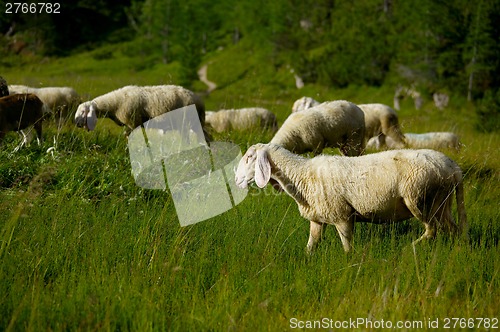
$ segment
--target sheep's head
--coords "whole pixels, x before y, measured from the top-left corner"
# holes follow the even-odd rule
[[[96,114],[97,106],[94,102],[90,101],[80,104],[78,107],[75,116],[75,122],[78,127],[84,127],[88,130],[94,130],[97,122],[97,118]]]
[[[310,97],[302,97],[294,102],[292,109],[292,113],[303,111],[307,109],[311,108],[320,104],[320,103]]]
[[[205,111],[205,124],[209,126],[213,126],[214,118],[215,111]]]
[[[271,175],[271,165],[268,157],[268,153],[265,145],[261,144],[257,144],[249,148],[238,164],[235,176],[235,182],[238,187],[243,189],[247,187],[249,183],[255,182],[258,187],[262,188],[266,186],[270,179]]]

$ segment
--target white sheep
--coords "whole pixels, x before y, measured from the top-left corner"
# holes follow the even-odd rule
[[[9,94],[30,93],[35,94],[43,103],[49,107],[56,116],[61,121],[67,117],[70,110],[78,104],[81,100],[77,92],[72,87],[47,87],[37,88],[21,85],[9,85]]]
[[[271,179],[276,180],[289,196],[296,201],[301,215],[310,221],[310,234],[307,246],[308,252],[312,252],[320,239],[325,226],[329,224],[335,226],[339,234],[345,251],[351,251],[354,221],[378,223],[395,222],[415,217],[425,225],[425,233],[413,243],[435,236],[437,227],[450,231],[459,232],[465,228],[467,223],[461,170],[457,164],[442,153],[432,150],[395,150],[355,157],[333,156],[318,156],[311,159],[296,155],[277,145],[269,144],[257,144],[250,147],[240,161],[235,176],[235,181],[238,187],[245,188],[253,181],[262,189]],[[460,227],[456,225],[453,219],[451,208],[453,191],[455,190]]]
[[[458,136],[451,132],[430,132],[421,134],[409,133],[404,134],[407,148],[418,149],[434,149],[438,150],[447,149],[451,149],[458,152],[460,150],[461,144]],[[386,137],[386,146],[391,149],[400,149],[406,147],[403,145],[395,141],[390,137]],[[380,149],[380,145],[377,141],[370,139],[365,147],[376,150]]]
[[[325,147],[335,147],[339,148],[342,154],[350,156],[359,155],[362,153],[364,147],[365,123],[363,111],[356,105],[347,101],[340,100],[338,101],[326,102],[313,107],[304,112],[291,113],[272,139],[270,143],[281,145],[286,149],[296,153],[302,153],[310,151],[317,153],[321,152]]]
[[[306,97],[304,96],[295,101],[292,107],[292,113],[303,111],[312,107],[316,106],[320,104],[319,102],[310,97]]]
[[[365,143],[373,137],[377,137],[380,146],[382,147],[386,145],[385,141],[386,137],[391,137],[393,141],[400,143],[403,147],[405,144],[405,140],[399,125],[398,117],[396,113],[393,109],[386,105],[378,103],[373,103],[369,104],[358,104],[358,107],[365,113]],[[292,112],[298,112],[306,110],[319,104],[319,102],[309,97],[303,97],[294,102],[292,109]]]
[[[214,112],[206,112],[206,123],[219,133],[226,131],[233,130],[242,131],[257,128],[268,128],[274,131],[277,131],[277,122],[275,114],[264,108],[256,107],[251,108],[233,109],[221,110]]]
[[[365,134],[365,140],[366,142],[373,137],[377,138],[381,147],[386,146],[386,139],[390,137],[395,142],[404,147],[405,145],[405,137],[400,129],[398,117],[395,111],[390,107],[386,105],[378,103],[372,103],[370,104],[362,104],[358,105],[365,115],[365,125],[366,129]]]
[[[399,85],[396,89],[393,101],[394,103],[394,107],[396,110],[400,110],[400,101],[409,96],[410,97],[412,98],[414,102],[415,108],[417,110],[421,109],[422,106],[424,101],[421,95],[416,89],[414,86],[408,87],[404,87]]]
[[[170,111],[190,105],[195,104],[202,127],[204,127],[205,121],[205,109],[204,104],[200,98],[191,91],[182,87],[174,85],[159,85],[157,86],[126,86],[95,98],[79,105],[75,115],[75,121],[78,127],[85,127],[90,130],[94,129],[96,125],[98,116],[104,116],[112,119],[119,125],[127,126],[129,131],[141,125],[146,121]]]
[[[42,120],[46,113],[50,111],[36,95],[32,94],[18,94],[2,97],[0,99],[0,142],[9,131],[18,131],[23,138],[21,144],[13,151],[15,152],[24,146],[29,144],[33,137],[32,128],[36,131],[37,139],[39,145],[42,138]],[[28,133],[23,132],[28,128]]]

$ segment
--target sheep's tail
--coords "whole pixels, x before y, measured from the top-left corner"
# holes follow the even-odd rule
[[[456,199],[458,214],[459,226],[460,232],[464,232],[467,233],[468,229],[467,217],[466,213],[464,196],[463,181],[461,172],[455,174],[456,184],[455,192],[456,194]]]

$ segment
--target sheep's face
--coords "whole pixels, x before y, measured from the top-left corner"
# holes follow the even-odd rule
[[[92,130],[95,128],[97,120],[96,113],[96,107],[94,103],[90,102],[86,102],[79,105],[76,112],[75,117],[75,122],[78,127],[84,127],[88,130]]]
[[[86,123],[86,115],[88,112],[89,104],[87,103],[83,103],[78,106],[75,116],[75,124],[79,127],[84,127]]]
[[[243,189],[247,188],[248,184],[253,182],[255,177],[255,173],[256,151],[254,147],[250,147],[240,161],[238,165],[237,169],[235,173],[235,180],[236,184],[239,188]]]
[[[271,175],[271,167],[266,149],[259,145],[250,147],[240,161],[235,175],[235,181],[237,186],[242,189],[247,188],[248,184],[255,181],[258,187],[263,188],[269,182]]]

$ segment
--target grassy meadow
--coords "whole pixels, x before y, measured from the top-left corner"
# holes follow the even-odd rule
[[[96,132],[86,132],[69,124],[59,130],[53,122],[44,124],[44,142],[40,147],[34,143],[15,154],[11,153],[19,141],[16,134],[9,134],[0,150],[0,330],[11,331],[67,330],[278,331],[307,326],[315,320],[332,329],[344,321],[370,320],[378,325],[359,324],[354,327],[364,330],[376,330],[403,322],[408,330],[436,327],[453,327],[457,322],[445,318],[463,318],[456,327],[475,329],[499,328],[500,278],[499,134],[476,132],[474,107],[459,96],[452,96],[449,108],[439,112],[428,100],[421,111],[415,111],[411,101],[404,101],[399,115],[403,130],[408,132],[455,131],[464,144],[461,152],[445,151],[463,168],[469,226],[468,238],[452,239],[439,233],[435,240],[421,243],[414,248],[410,243],[423,233],[423,226],[415,220],[389,225],[356,224],[353,253],[344,254],[337,232],[331,228],[313,256],[306,255],[305,248],[309,233],[309,223],[299,215],[296,203],[284,194],[252,188],[244,201],[234,209],[198,224],[181,228],[169,193],[137,187],[131,175],[126,139],[121,129],[109,120],[99,120]],[[248,57],[249,49],[242,49],[212,54],[209,60],[208,77],[220,87],[204,99],[208,109],[254,106],[263,106],[276,113],[281,123],[289,113],[294,100],[306,94],[320,100],[345,99],[358,103],[380,102],[392,105],[393,87],[352,87],[335,91],[324,87],[310,86],[298,91],[288,68],[266,68],[259,56]],[[151,69],[142,69],[139,62],[103,50],[60,60],[48,60],[47,64],[7,68],[1,73],[9,82],[39,86],[72,86],[85,98],[91,98],[127,84],[163,84],[178,83],[176,63]],[[257,131],[214,135],[215,140],[235,142],[244,151],[252,144],[270,140],[272,133]],[[204,90],[202,82],[195,82],[194,90]],[[45,152],[55,146],[53,153]]]

